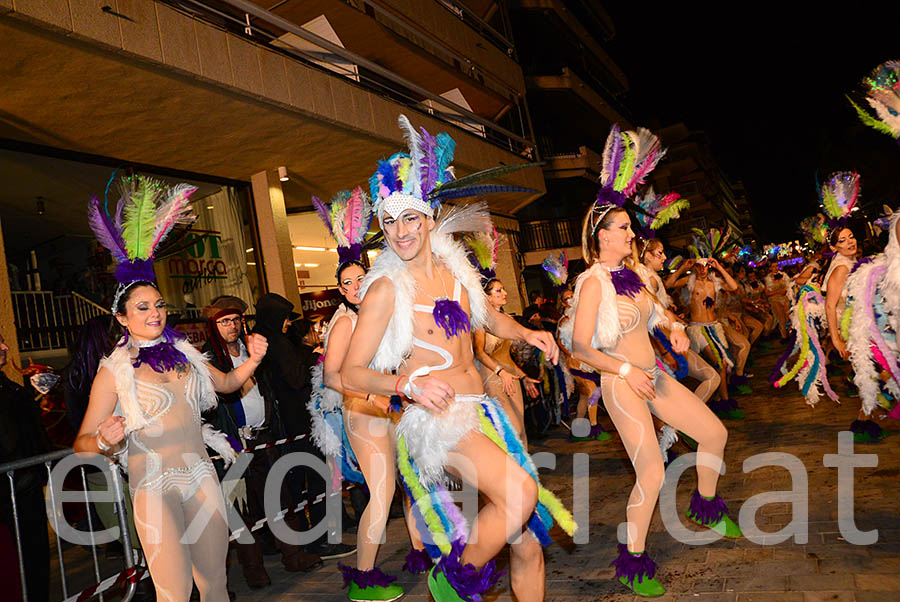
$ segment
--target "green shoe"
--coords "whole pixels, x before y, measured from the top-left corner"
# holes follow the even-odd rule
[[[723,514],[722,518],[718,522],[708,525],[701,522],[693,516],[689,508],[685,514],[687,518],[696,524],[710,529],[726,538],[730,538],[735,539],[743,536],[742,530],[727,514]]]
[[[623,576],[618,579],[623,585],[631,590],[636,594],[643,597],[659,597],[666,593],[666,589],[654,578],[648,578],[645,576],[640,576],[635,578],[631,585],[628,583],[627,578]]]
[[[753,393],[753,389],[748,385],[739,385],[735,388],[737,392],[737,393],[743,395],[748,395]]]
[[[401,586],[393,584],[386,587],[376,586],[361,587],[354,583],[350,583],[347,598],[352,601],[374,601],[389,602],[398,599],[403,596],[405,592]]]
[[[677,432],[682,441],[689,449],[693,451],[697,451],[698,447],[698,443],[692,438],[680,431]]]
[[[595,441],[604,441],[608,440],[612,438],[612,435],[607,431],[603,431],[596,435]]]
[[[435,602],[464,602],[447,579],[443,572],[439,572],[436,565],[428,574],[428,588]]]
[[[722,413],[720,417],[727,419],[736,420],[741,420],[745,418],[746,414],[742,410],[738,409],[733,409]]]

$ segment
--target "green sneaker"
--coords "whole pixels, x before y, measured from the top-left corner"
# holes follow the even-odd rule
[[[603,431],[596,435],[595,441],[606,441],[612,438],[612,435],[607,431]]]
[[[753,388],[748,385],[739,385],[734,388],[738,394],[744,395],[748,395],[753,393]]]
[[[385,587],[377,586],[360,587],[355,583],[350,583],[349,590],[347,596],[350,601],[374,601],[389,602],[400,598],[405,594],[404,590],[401,586],[393,584]]]
[[[735,539],[743,536],[741,529],[727,514],[723,514],[722,518],[718,522],[708,525],[703,523],[694,517],[689,508],[685,514],[687,518],[696,524],[708,528],[725,537]]]
[[[636,594],[643,597],[660,597],[666,593],[665,587],[654,578],[649,578],[645,576],[639,576],[635,578],[631,584],[629,584],[627,578],[623,576],[619,578],[620,583],[631,590]]]
[[[721,416],[726,419],[737,420],[741,420],[745,418],[746,414],[742,410],[738,409],[731,409],[733,410],[728,410],[722,413]]]
[[[435,602],[464,602],[447,579],[443,572],[439,572],[436,565],[428,574],[428,588]]]

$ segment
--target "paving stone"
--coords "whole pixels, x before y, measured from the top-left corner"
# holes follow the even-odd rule
[[[737,602],[803,602],[804,593],[794,592],[780,592],[776,593],[764,592],[748,592],[744,593],[739,593],[736,598]]]
[[[900,575],[895,574],[891,575],[875,574],[855,574],[856,588],[862,590],[869,590],[885,592],[900,592]]]
[[[826,590],[830,591],[843,590],[851,590],[855,589],[855,584],[854,575],[849,573],[844,574],[812,575],[793,575],[789,576],[788,587],[789,591],[809,591]]]
[[[787,576],[780,576],[758,575],[756,576],[744,577],[727,577],[725,584],[725,591],[744,592],[754,591],[771,592],[787,592]]]
[[[824,591],[820,592],[804,592],[803,602],[852,602],[856,599],[853,591]]]

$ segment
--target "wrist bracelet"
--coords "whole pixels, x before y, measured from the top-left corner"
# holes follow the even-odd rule
[[[679,321],[675,321],[672,325],[671,328],[672,332],[677,330],[681,331],[685,331],[685,325]]]
[[[396,396],[401,396],[402,392],[399,390],[399,386],[402,379],[406,377],[406,375],[400,375],[397,380],[395,384],[395,388],[394,388]]]
[[[109,451],[112,447],[112,445],[108,444],[103,438],[99,431],[97,431],[96,436],[96,442],[99,449],[103,452]]]
[[[618,377],[624,379],[628,375],[632,367],[631,363],[625,362],[620,367],[618,371]]]
[[[498,366],[494,369],[493,373],[496,375],[499,375],[500,371],[503,369],[502,365],[498,364]]]

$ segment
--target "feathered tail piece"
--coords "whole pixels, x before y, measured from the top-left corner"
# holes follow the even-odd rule
[[[848,99],[865,125],[871,127],[896,139],[900,139],[900,61],[892,60],[884,63],[875,68],[862,82],[866,94],[865,99],[868,104],[875,112],[874,116],[862,108],[851,99]]]
[[[832,226],[836,226],[846,221],[856,205],[860,188],[860,181],[859,174],[855,172],[836,172],[830,176],[822,186],[820,192],[820,203]]]
[[[543,260],[542,265],[548,277],[556,288],[561,291],[566,288],[568,279],[568,259],[566,251],[564,249],[558,258],[552,254]]]

